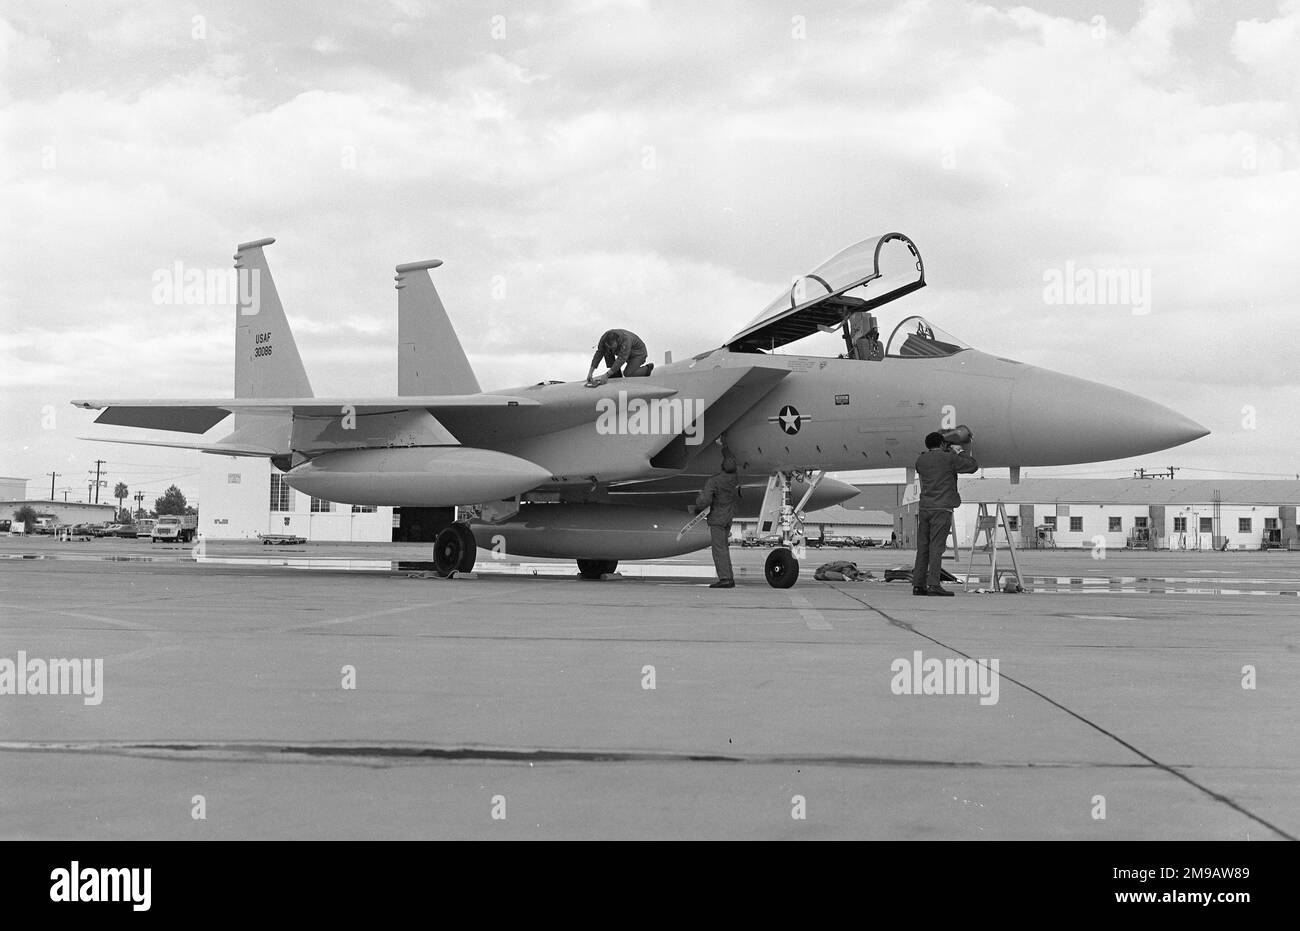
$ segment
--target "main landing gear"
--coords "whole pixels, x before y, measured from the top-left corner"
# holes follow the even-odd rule
[[[442,577],[450,577],[454,572],[467,573],[472,571],[476,560],[476,542],[471,528],[463,522],[455,522],[444,529],[436,536],[434,548],[434,563],[436,573]]]
[[[600,580],[604,575],[615,573],[618,564],[618,560],[604,560],[576,559],[580,577],[585,580]]]
[[[765,535],[777,534],[781,543],[767,557],[764,568],[766,580],[771,587],[785,589],[792,587],[798,579],[799,571],[798,556],[804,555],[803,510],[825,473],[790,470],[776,473],[770,477],[759,519],[761,533]],[[791,504],[793,482],[806,483],[807,487],[797,505]]]

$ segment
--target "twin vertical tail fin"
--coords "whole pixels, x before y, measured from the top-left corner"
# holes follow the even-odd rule
[[[234,258],[238,276],[234,379],[234,398],[312,398],[312,389],[263,251],[264,247],[276,241],[272,238],[238,244]],[[290,451],[292,416],[258,414],[239,412],[233,418],[234,432],[222,442],[267,447],[286,457]]]
[[[312,390],[262,248],[276,241],[269,238],[240,244],[234,257],[238,276],[238,302],[236,310],[236,334],[234,398],[303,398],[312,396]]]
[[[481,389],[428,271],[443,264],[440,259],[400,265],[396,267],[396,287],[398,292],[398,396],[480,393]]]

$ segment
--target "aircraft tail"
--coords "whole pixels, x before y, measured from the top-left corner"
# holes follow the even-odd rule
[[[441,259],[404,264],[396,267],[396,286],[398,293],[398,395],[403,396],[438,394],[477,394],[481,389],[428,271],[442,264]]]
[[[239,271],[239,297],[236,312],[236,330],[234,398],[300,398],[312,396],[312,389],[262,249],[276,240],[268,238],[238,245],[234,265]]]
[[[314,395],[263,251],[264,247],[275,242],[273,238],[238,244],[234,260],[239,276],[234,375],[234,398],[306,398]],[[292,431],[292,416],[237,412],[233,419],[233,433],[221,440],[218,446],[246,446],[271,448],[281,455],[289,454]]]

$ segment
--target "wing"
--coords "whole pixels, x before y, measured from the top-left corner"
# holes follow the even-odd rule
[[[72,404],[83,409],[103,410],[94,423],[145,428],[197,434],[204,433],[231,414],[237,412],[335,418],[349,414],[362,415],[390,413],[408,410],[480,410],[486,408],[536,407],[541,403],[534,399],[489,394],[402,397],[276,398],[167,400],[149,399],[112,400],[73,400]]]

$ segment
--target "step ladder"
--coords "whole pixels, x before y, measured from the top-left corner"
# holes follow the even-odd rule
[[[998,529],[1002,531],[1011,563],[1011,569],[1004,572],[1014,575],[1018,591],[1025,591],[1015,554],[1015,550],[1008,527],[1005,506],[1001,501],[994,505],[979,503],[976,528],[971,547],[967,573],[963,586],[963,591],[969,591],[969,585],[973,575],[973,565],[976,553],[980,546],[980,535],[984,534],[990,557],[990,587],[995,591],[1002,590],[997,564],[998,556]]]

